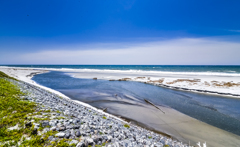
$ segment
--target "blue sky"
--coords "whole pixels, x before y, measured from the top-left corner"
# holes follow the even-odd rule
[[[234,0],[230,1],[222,0],[210,0],[206,1],[184,0],[153,0],[149,1],[143,0],[70,0],[43,0],[39,1],[25,0],[0,0],[0,64],[240,64],[240,60],[236,54],[240,52],[240,0]],[[162,54],[169,57],[176,53],[182,53],[182,58],[166,59],[147,57],[142,61],[142,57],[145,53],[149,56],[156,54]],[[191,56],[196,56],[202,57],[198,59],[186,60]],[[101,58],[99,58],[99,53],[103,53]],[[49,54],[48,59],[45,54]],[[142,51],[142,55],[138,54]],[[187,52],[185,55],[183,51]]]

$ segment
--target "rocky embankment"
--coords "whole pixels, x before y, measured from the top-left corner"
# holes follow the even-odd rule
[[[112,117],[88,107],[81,105],[70,100],[66,99],[35,86],[22,82],[17,82],[23,92],[27,93],[29,94],[23,98],[26,100],[32,101],[38,104],[38,107],[34,113],[29,115],[25,125],[34,127],[32,134],[41,135],[48,134],[50,131],[55,133],[48,135],[46,141],[50,145],[59,141],[59,140],[63,140],[72,146],[82,147],[89,146],[93,146],[122,147],[130,147],[135,146],[139,147],[143,146],[160,147],[184,147],[189,146],[179,142],[134,125],[129,124],[125,122]]]

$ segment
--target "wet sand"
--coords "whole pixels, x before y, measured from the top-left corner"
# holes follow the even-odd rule
[[[149,104],[141,101],[137,101],[133,98],[125,99],[121,98],[121,96],[116,96],[109,94],[103,94],[101,98],[97,97],[98,93],[91,93],[91,96],[82,99],[81,95],[87,95],[86,93],[82,92],[79,93],[79,90],[59,90],[63,93],[73,99],[79,100],[87,103],[100,109],[107,108],[107,112],[115,115],[120,116],[136,124],[148,129],[152,130],[156,132],[161,132],[161,134],[167,134],[173,138],[183,142],[187,144],[196,145],[196,143],[200,141],[202,143],[207,142],[207,147],[225,147],[227,146],[236,147],[240,145],[240,136],[231,133],[212,126],[188,116],[168,107],[159,106],[165,113],[161,112],[160,110]]]

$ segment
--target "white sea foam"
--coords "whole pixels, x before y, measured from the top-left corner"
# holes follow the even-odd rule
[[[178,75],[188,75],[211,76],[227,76],[240,77],[240,73],[236,73],[236,71],[218,72],[207,71],[203,72],[180,72],[162,71],[144,70],[132,70],[134,69],[126,70],[119,70],[113,69],[115,70],[105,69],[90,69],[86,68],[82,69],[72,68],[39,68],[25,67],[24,68],[35,69],[44,70],[61,71],[68,71],[85,72],[101,72],[118,73],[134,73],[151,74],[161,74]],[[23,68],[23,67],[13,67],[16,68]],[[6,66],[0,66],[1,67],[8,67]]]

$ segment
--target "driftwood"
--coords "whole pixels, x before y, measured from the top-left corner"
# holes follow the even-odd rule
[[[145,101],[146,102],[152,105],[156,108],[158,109],[165,114],[165,113],[162,109],[158,107],[148,100],[144,99]]]

